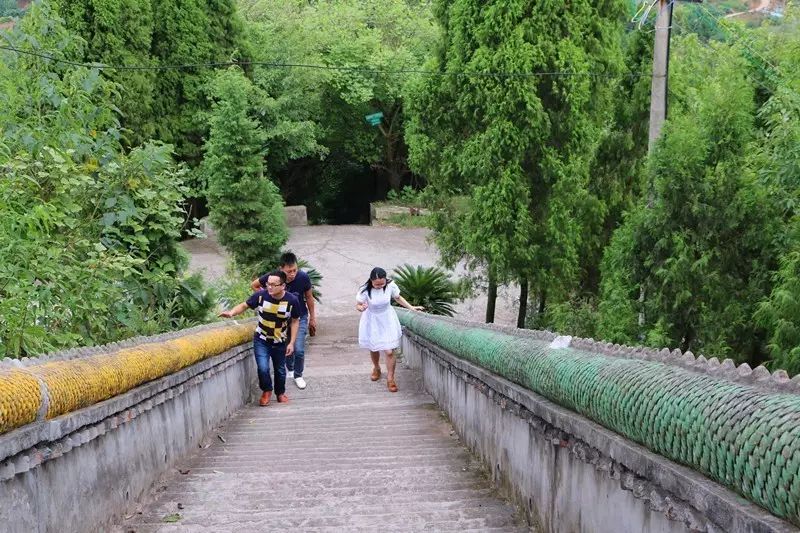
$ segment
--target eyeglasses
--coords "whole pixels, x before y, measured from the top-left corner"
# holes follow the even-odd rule
[[[268,286],[275,288],[282,286],[284,283],[280,282],[282,283],[267,283]]]

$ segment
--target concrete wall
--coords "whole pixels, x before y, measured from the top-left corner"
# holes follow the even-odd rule
[[[291,227],[304,226],[308,225],[307,216],[307,210],[305,205],[298,205],[296,206],[286,206],[284,209],[284,213],[287,225],[287,226]]]
[[[383,223],[388,223],[392,217],[399,215],[403,215],[420,216],[430,214],[430,210],[423,208],[418,208],[384,204],[383,202],[374,202],[370,204],[370,225],[379,225]]]
[[[797,531],[794,527],[690,469],[658,456],[591,421],[483,369],[458,358],[406,329],[403,342],[404,360],[422,371],[425,387],[448,415],[465,444],[487,464],[494,481],[504,493],[518,504],[535,530],[546,532],[630,532],[729,531],[740,532]]]
[[[31,424],[0,436],[0,531],[11,533],[104,531],[108,525],[130,510],[135,503],[174,462],[197,447],[209,432],[251,399],[256,376],[251,344],[247,343],[216,356],[97,404],[54,419]]]

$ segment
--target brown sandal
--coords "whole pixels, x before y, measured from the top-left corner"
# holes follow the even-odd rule
[[[398,391],[398,388],[394,380],[388,380],[387,382],[388,390],[393,393]]]
[[[381,372],[380,368],[374,368],[370,378],[371,378],[372,381],[377,381],[379,380],[381,376]]]

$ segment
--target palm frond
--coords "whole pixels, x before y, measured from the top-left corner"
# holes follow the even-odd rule
[[[407,263],[394,270],[393,280],[397,283],[404,298],[412,305],[424,307],[426,312],[439,315],[452,316],[456,313],[453,306],[458,300],[456,285],[445,271],[437,267],[412,266]]]

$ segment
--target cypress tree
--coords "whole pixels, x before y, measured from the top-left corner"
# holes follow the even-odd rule
[[[435,225],[435,236],[446,262],[452,264],[465,257],[472,265],[483,265],[491,282],[518,279],[524,288],[529,283],[540,304],[547,295],[561,295],[576,283],[580,248],[588,202],[589,166],[603,125],[610,111],[611,81],[605,77],[620,71],[622,23],[625,5],[618,0],[541,2],[536,0],[488,1],[470,0],[440,1],[435,4],[435,13],[443,29],[443,44],[431,67],[443,75],[425,77],[412,87],[407,135],[411,168],[427,178],[431,188],[447,206]],[[498,73],[494,75],[468,75],[462,73]],[[457,203],[443,200],[457,195]]]

